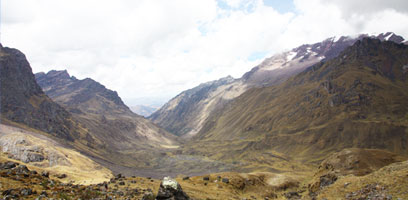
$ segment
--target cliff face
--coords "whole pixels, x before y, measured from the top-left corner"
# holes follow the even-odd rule
[[[37,84],[31,68],[24,54],[18,50],[0,46],[0,56],[1,104],[1,115],[2,119],[6,119],[15,122],[24,124],[28,126],[48,133],[57,137],[72,141],[78,136],[76,129],[77,124],[71,119],[71,114],[59,105],[55,103],[48,97],[44,93],[39,85]]]
[[[128,107],[123,102],[116,92],[108,89],[106,87],[90,78],[79,80],[72,76],[70,76],[66,70],[58,71],[52,70],[47,73],[42,72],[35,74],[36,80],[41,87],[48,96],[57,102],[71,109],[74,108],[79,109],[84,112],[89,112],[97,114],[110,114],[114,113],[121,114],[127,114],[131,115],[132,113]],[[99,105],[94,101],[99,101]]]

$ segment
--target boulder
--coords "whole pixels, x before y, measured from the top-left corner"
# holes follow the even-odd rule
[[[0,168],[3,169],[10,169],[14,168],[19,164],[14,162],[8,161],[10,162],[8,162],[1,164]]]
[[[18,174],[22,174],[29,173],[30,172],[28,168],[24,165],[20,165],[15,168],[15,169]]]
[[[21,193],[22,196],[28,196],[33,194],[33,193],[32,189],[28,188],[23,188],[20,193]]]
[[[301,199],[302,196],[297,192],[292,191],[294,192],[289,192],[284,194],[284,196],[288,199]]]
[[[222,178],[222,182],[225,183],[229,183],[229,179],[227,178]]]
[[[43,171],[41,175],[44,177],[49,178],[49,172]]]
[[[190,199],[188,195],[183,191],[180,185],[175,180],[170,178],[171,177],[165,177],[161,183],[160,186],[156,199],[159,200],[188,200]]]
[[[67,177],[67,175],[65,174],[61,174],[56,176],[58,177],[56,178],[63,179]]]

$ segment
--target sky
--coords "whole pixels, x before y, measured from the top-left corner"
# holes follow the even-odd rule
[[[1,43],[5,46],[16,48],[26,54],[34,73],[43,71],[67,69],[70,74],[80,79],[89,77],[118,92],[127,105],[148,104],[162,104],[183,91],[205,82],[218,79],[229,75],[238,78],[269,56],[305,44],[318,42],[333,36],[356,35],[361,33],[376,34],[384,32],[393,32],[408,39],[408,1],[402,0],[238,0],[78,0],[1,0]]]

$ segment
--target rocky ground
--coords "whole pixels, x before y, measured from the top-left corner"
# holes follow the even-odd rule
[[[98,184],[85,185],[63,182],[70,178],[65,174],[57,174],[46,171],[36,171],[16,162],[3,160],[0,164],[0,200],[5,199],[141,199],[145,200],[162,199],[230,199],[245,200],[260,199],[264,200],[271,199],[347,199],[351,200],[364,199],[376,199],[380,200],[395,199],[408,199],[408,161],[393,163],[371,173],[361,176],[350,174],[345,175],[338,173],[338,169],[326,171],[330,173],[316,173],[319,186],[316,190],[312,190],[315,179],[310,176],[291,176],[284,174],[260,173],[220,173],[194,177],[182,176],[172,179],[167,177],[162,180],[140,177],[125,177],[119,174],[109,180]]]
[[[280,191],[282,192],[298,184],[285,182],[279,186],[266,183],[271,177],[265,174],[249,174],[227,173],[193,177],[179,177],[175,179],[170,179],[166,177],[163,181],[150,178],[134,177],[125,177],[119,174],[110,180],[102,183],[89,185],[81,185],[61,182],[68,177],[64,174],[51,174],[46,171],[36,171],[28,169],[25,165],[20,164],[16,162],[9,161],[0,163],[0,199],[142,199],[146,200],[153,199],[271,199],[279,197],[285,198],[284,194],[274,193]]]
[[[152,193],[151,189],[136,186],[136,182],[139,185],[144,182],[154,184],[155,180],[137,180],[136,178],[132,178],[125,180],[119,176],[110,181],[94,185],[77,185],[70,183],[63,183],[57,179],[66,179],[66,175],[63,174],[51,177],[49,173],[33,171],[29,170],[26,166],[12,162],[0,163],[0,183],[1,197],[4,199],[141,199],[145,193]]]

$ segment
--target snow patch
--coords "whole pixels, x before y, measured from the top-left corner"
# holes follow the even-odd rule
[[[294,52],[292,51],[288,53],[286,57],[287,62],[288,61],[291,61],[297,54],[297,52]]]
[[[335,43],[339,41],[341,37],[339,37],[335,36],[333,40],[334,44]]]
[[[387,41],[388,41],[390,37],[394,35],[394,33],[391,33],[385,37],[384,40]]]
[[[313,51],[309,52],[311,56],[317,56],[319,54],[316,52]]]

